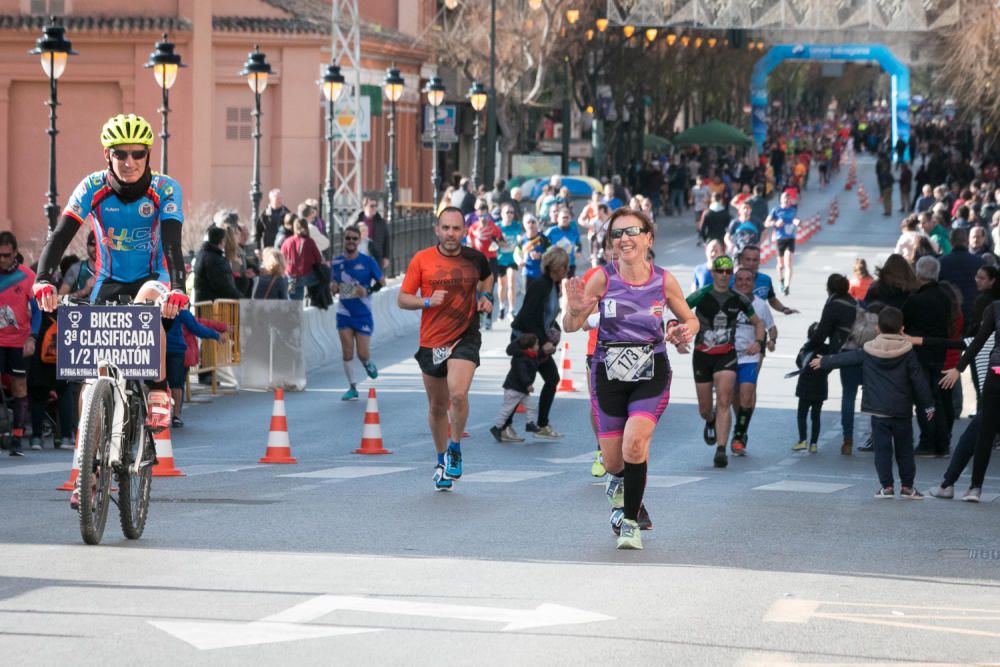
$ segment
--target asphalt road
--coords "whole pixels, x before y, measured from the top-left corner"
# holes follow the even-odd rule
[[[172,432],[175,460],[185,477],[155,479],[149,525],[141,541],[122,539],[113,510],[102,546],[84,547],[65,493],[54,489],[68,477],[69,453],[50,450],[0,462],[0,494],[6,514],[0,528],[0,654],[8,665],[99,664],[199,665],[296,664],[592,664],[607,660],[640,664],[744,665],[1000,663],[1000,584],[999,475],[993,470],[980,506],[953,501],[877,501],[872,455],[840,456],[839,383],[832,380],[819,454],[795,454],[794,380],[784,380],[809,323],[819,318],[828,272],[847,272],[858,254],[873,266],[886,257],[896,237],[896,219],[859,211],[857,197],[837,185],[806,192],[801,215],[822,214],[823,229],[799,249],[790,303],[803,314],[778,317],[780,348],[765,362],[747,456],[717,471],[701,438],[689,358],[675,354],[671,402],[654,438],[646,502],[655,524],[639,552],[617,552],[600,483],[589,472],[594,445],[584,392],[558,394],[551,421],[564,439],[515,445],[495,444],[487,430],[500,404],[507,326],[484,334],[483,363],[474,382],[463,478],[449,495],[432,491],[433,455],[413,339],[382,342],[374,356],[382,372],[375,385],[387,457],[358,457],[365,402],[341,403],[344,379],[339,364],[311,371],[307,391],[285,396],[295,465],[261,465],[273,401],[271,394],[244,392],[185,407],[186,428]],[[656,257],[686,285],[702,255],[688,217],[661,221]],[[925,490],[937,483],[946,461],[918,459],[918,486]],[[576,385],[582,389],[583,336],[569,336]],[[833,226],[824,223],[835,195],[842,214]],[[859,174],[872,191],[871,164],[862,160]]]

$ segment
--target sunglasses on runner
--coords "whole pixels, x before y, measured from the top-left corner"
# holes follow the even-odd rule
[[[631,226],[633,227],[622,228],[618,228],[610,230],[609,235],[612,239],[620,239],[625,234],[631,237],[637,236],[646,230],[641,226]]]
[[[348,241],[358,242],[360,241],[360,237],[358,236],[345,236],[343,240]]]
[[[131,151],[127,151],[118,149],[115,149],[110,152],[114,158],[120,161],[123,161],[130,157],[135,161],[139,161],[145,159],[148,154],[148,150],[144,149]]]
[[[732,274],[734,269],[730,268],[726,268],[724,269],[713,269],[714,272],[717,273],[725,275]]]

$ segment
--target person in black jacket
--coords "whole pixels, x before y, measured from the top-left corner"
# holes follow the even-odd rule
[[[254,222],[254,227],[251,244],[255,247],[258,257],[265,247],[275,247],[275,237],[285,217],[290,211],[284,204],[281,190],[276,188],[268,193],[269,201],[268,206],[262,211]]]
[[[355,222],[359,226],[363,224],[367,229],[369,242],[368,253],[374,259],[385,274],[389,272],[391,256],[389,226],[378,211],[378,204],[376,200],[371,198],[365,198],[363,204],[363,210],[359,213]]]
[[[538,370],[544,380],[539,399],[538,418],[536,422],[529,422],[526,426],[527,431],[533,433],[535,437],[556,439],[563,437],[549,425],[549,415],[559,381],[559,371],[553,356],[561,336],[561,330],[557,322],[562,281],[568,275],[569,257],[566,251],[558,246],[551,246],[544,254],[542,260],[542,275],[529,285],[520,309],[512,324],[512,340],[516,340],[522,333],[533,333],[540,342]]]
[[[901,483],[900,497],[904,499],[922,499],[923,495],[914,486],[916,470],[913,446],[912,417],[914,400],[927,419],[934,419],[933,399],[926,379],[910,343],[903,335],[903,313],[895,307],[886,306],[879,312],[878,325],[879,334],[875,339],[864,344],[863,348],[826,356],[817,355],[809,364],[811,368],[827,370],[852,365],[861,365],[863,375],[862,412],[871,414],[876,469],[881,486],[874,496],[880,499],[895,497],[892,462],[895,455]]]
[[[809,338],[800,350],[796,358],[796,365],[801,371],[798,376],[795,394],[798,399],[797,420],[799,440],[793,447],[793,451],[803,451],[807,449],[811,453],[817,453],[821,422],[820,417],[823,403],[828,397],[828,379],[829,371],[812,369],[807,364],[815,355],[828,355],[830,347],[823,343],[815,343],[817,323],[812,323],[808,329]],[[811,417],[811,427],[807,442],[807,417]]]
[[[506,352],[511,358],[511,367],[503,383],[504,395],[502,407],[490,431],[498,442],[523,442],[524,438],[519,437],[512,427],[513,414],[519,405],[524,405],[527,421],[532,422],[535,417],[535,408],[528,400],[529,395],[533,390],[533,383],[538,370],[538,360],[539,348],[537,335],[526,333],[520,336],[508,346]]]
[[[245,297],[236,287],[230,263],[224,258],[223,249],[226,233],[224,229],[217,227],[210,227],[207,232],[208,240],[204,242],[196,258],[194,268],[194,292],[196,301],[213,301],[217,299],[240,299]]]
[[[828,299],[823,309],[820,320],[815,330],[810,331],[809,339],[815,346],[828,342],[830,354],[840,352],[853,327],[857,312],[857,303],[849,294],[850,283],[844,275],[834,273],[829,276],[827,282]],[[840,381],[842,389],[841,410],[841,423],[843,435],[841,454],[847,456],[852,455],[853,445],[853,433],[856,396],[862,380],[860,366],[845,366],[840,369]]]

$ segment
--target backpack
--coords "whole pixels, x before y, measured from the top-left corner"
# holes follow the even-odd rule
[[[855,304],[855,319],[840,350],[852,350],[861,348],[864,344],[874,339],[877,335],[877,327],[878,317],[876,313],[869,312],[860,306]]]

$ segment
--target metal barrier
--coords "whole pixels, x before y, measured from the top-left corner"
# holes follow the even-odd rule
[[[190,370],[196,373],[211,373],[211,394],[217,394],[218,384],[218,371],[220,367],[235,366],[241,363],[240,329],[240,301],[230,299],[220,299],[215,301],[201,302],[192,304],[195,317],[223,322],[228,326],[228,332],[220,337],[219,341],[208,339],[199,339],[200,348],[198,365]],[[190,386],[187,393],[190,397]]]
[[[404,272],[414,254],[421,249],[434,245],[436,238],[434,231],[435,216],[432,209],[409,205],[406,213],[398,215],[389,227],[391,249],[390,276],[395,276]]]

